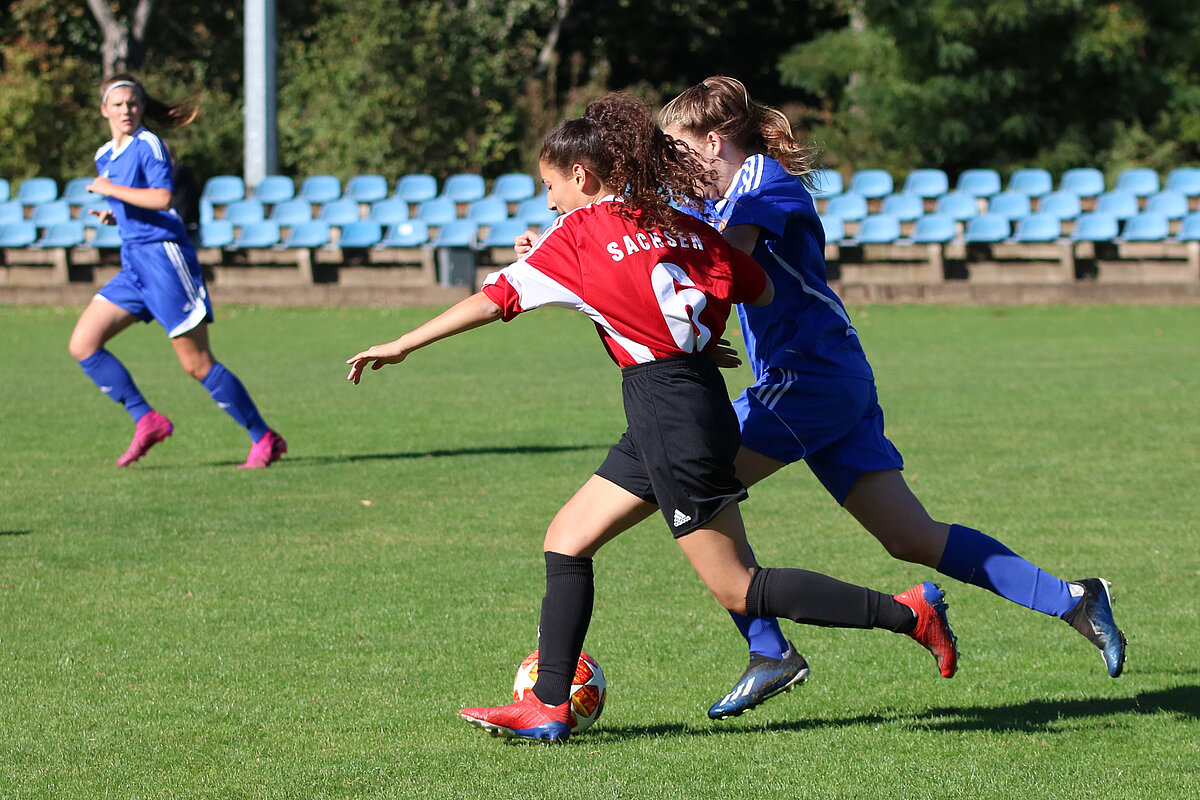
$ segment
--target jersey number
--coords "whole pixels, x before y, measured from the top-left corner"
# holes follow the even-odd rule
[[[707,302],[706,294],[694,288],[677,288],[677,284],[682,287],[695,287],[694,283],[680,267],[671,263],[659,263],[652,271],[651,279],[661,311],[674,341],[681,351],[690,353],[702,351],[711,338],[711,330],[697,321]]]

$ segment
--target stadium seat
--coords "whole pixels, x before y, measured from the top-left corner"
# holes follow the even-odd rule
[[[827,168],[820,168],[811,172],[813,190],[811,195],[815,198],[828,198],[841,194],[844,190],[844,183],[841,173]]]
[[[540,229],[552,224],[558,216],[557,212],[548,208],[545,194],[520,202],[514,216],[527,224],[536,226]]]
[[[199,232],[199,243],[202,248],[222,248],[232,246],[234,241],[234,224],[226,220],[215,220],[201,224]]]
[[[457,210],[455,201],[451,198],[443,195],[424,202],[420,204],[415,218],[435,226],[444,225],[457,219]]]
[[[1188,214],[1189,210],[1187,197],[1181,191],[1170,189],[1165,189],[1147,198],[1144,211],[1162,214],[1170,220],[1180,220]]]
[[[357,220],[342,227],[338,242],[339,246],[345,248],[369,248],[379,244],[383,237],[383,228],[379,223],[372,220]]]
[[[1060,222],[1066,220],[1073,220],[1081,214],[1082,210],[1079,196],[1073,192],[1060,190],[1047,194],[1041,198],[1038,208],[1038,213],[1051,215],[1057,218]]]
[[[862,221],[855,238],[859,243],[868,244],[889,244],[901,238],[900,220],[890,215],[881,213],[866,216]]]
[[[266,219],[264,207],[262,202],[253,198],[249,198],[231,203],[226,207],[224,219],[238,227],[263,221]]]
[[[0,177],[0,203],[4,203],[10,200],[11,196],[11,188],[8,180]]]
[[[270,221],[261,221],[247,224],[243,227],[233,243],[233,247],[241,249],[270,248],[280,244],[280,227],[277,223]]]
[[[346,185],[343,199],[348,199],[356,203],[370,204],[388,197],[388,182],[382,175],[374,174],[364,174],[352,176]]]
[[[1081,198],[1091,198],[1096,197],[1103,193],[1106,187],[1103,175],[1098,169],[1087,167],[1067,169],[1060,178],[1059,190],[1071,191]]]
[[[428,174],[409,174],[401,177],[398,181],[394,195],[395,197],[411,204],[419,204],[437,196],[437,183],[435,178]]]
[[[219,175],[211,177],[207,180],[202,190],[201,199],[206,200],[215,205],[227,205],[245,199],[245,186],[242,178],[235,175]]]
[[[935,213],[947,215],[959,222],[963,222],[976,216],[980,213],[977,201],[974,196],[955,191],[939,197],[935,209]]]
[[[913,170],[906,176],[903,186],[903,192],[913,194],[923,199],[933,199],[946,194],[949,190],[949,183],[947,174],[942,169],[925,168]]]
[[[1147,197],[1158,192],[1161,188],[1159,175],[1154,169],[1142,167],[1125,169],[1118,174],[1114,189],[1118,190],[1127,191],[1139,198]]]
[[[35,225],[28,221],[18,221],[0,225],[0,248],[24,248],[33,244],[37,239],[37,230]]]
[[[47,227],[36,244],[40,247],[47,248],[70,248],[82,246],[85,241],[85,229],[81,221],[75,220],[55,223]]]
[[[8,224],[25,221],[25,213],[23,205],[19,201],[13,200],[0,202],[0,225]]]
[[[953,240],[957,236],[956,221],[950,214],[931,213],[923,216],[917,220],[912,237],[913,243],[946,243]]]
[[[1041,168],[1024,168],[1016,170],[1010,175],[1006,191],[1022,193],[1031,198],[1040,198],[1051,193],[1053,189],[1053,179],[1051,174],[1048,170]]]
[[[988,213],[1002,215],[1011,222],[1023,217],[1028,216],[1031,212],[1031,205],[1029,196],[1016,192],[999,192],[988,199]]]
[[[429,234],[428,225],[422,220],[417,219],[404,222],[391,227],[382,243],[383,247],[399,247],[404,248],[421,246],[429,243]]]
[[[295,195],[295,186],[291,177],[282,175],[267,175],[254,189],[252,197],[267,205],[273,205],[293,199]]]
[[[317,220],[309,220],[295,225],[283,243],[285,248],[300,249],[313,249],[322,247],[329,244],[331,240],[330,231],[330,226],[325,222]]]
[[[882,198],[894,192],[894,183],[891,174],[884,170],[876,169],[864,169],[856,172],[852,175],[848,191],[855,193],[869,200]]]
[[[407,221],[410,217],[408,203],[398,198],[390,198],[378,201],[371,205],[370,212],[368,218],[386,227]]]
[[[1187,197],[1200,196],[1200,167],[1180,167],[1169,171],[1164,189],[1179,191]]]
[[[215,211],[214,204],[209,201],[204,199],[200,199],[198,204],[199,210],[199,218],[201,223],[211,221],[215,219]]]
[[[443,186],[442,196],[447,197],[457,203],[471,203],[481,199],[486,195],[486,186],[482,176],[474,173],[459,173],[448,176]]]
[[[850,191],[830,198],[827,203],[824,216],[834,217],[844,221],[859,221],[868,215],[868,205],[866,197],[854,191]]]
[[[956,183],[955,191],[976,198],[987,198],[1001,192],[1001,182],[998,172],[989,168],[976,168],[965,170],[960,174]]]
[[[88,205],[99,196],[88,191],[87,187],[95,180],[89,177],[78,177],[71,179],[65,184],[62,197],[71,206],[83,206]]]
[[[487,234],[478,245],[483,248],[512,247],[517,236],[528,231],[528,227],[522,220],[510,218],[491,225]]]
[[[1128,191],[1115,189],[1102,194],[1097,197],[1094,211],[1111,215],[1121,222],[1129,219],[1139,212],[1139,204],[1136,196]]]
[[[312,210],[312,205],[307,199],[297,198],[282,202],[272,208],[269,219],[282,227],[293,227],[302,223],[312,221],[313,217]]]
[[[1052,214],[1038,212],[1024,217],[1017,220],[1013,238],[1019,242],[1052,242],[1061,237],[1061,220]]]
[[[94,236],[86,243],[93,248],[110,249],[120,248],[122,241],[118,225],[101,225],[95,228]]]
[[[821,215],[820,218],[826,243],[838,243],[846,238],[844,222],[841,218],[827,215]]]
[[[33,177],[22,182],[18,188],[16,199],[25,206],[35,206],[54,201],[58,198],[58,185],[54,179],[47,177]]]
[[[478,225],[475,221],[467,219],[456,219],[442,226],[433,242],[434,247],[474,247],[476,243]]]
[[[922,196],[906,191],[889,195],[883,199],[880,213],[892,216],[901,222],[913,222],[924,214],[924,201]]]
[[[1113,241],[1118,237],[1119,229],[1118,219],[1109,214],[1097,212],[1083,213],[1077,219],[1072,238],[1077,241],[1098,241],[1102,242]]]
[[[1126,241],[1163,241],[1170,236],[1169,221],[1166,216],[1152,212],[1141,212],[1128,219],[1121,234],[1120,238]]]
[[[36,227],[44,229],[54,225],[64,223],[71,220],[70,208],[66,200],[55,200],[33,207],[32,220]]]
[[[493,225],[508,218],[508,208],[507,201],[497,196],[489,196],[470,204],[466,218],[475,222],[479,225]]]
[[[1177,237],[1180,241],[1200,241],[1200,212],[1195,212],[1190,214],[1183,219],[1182,225]]]
[[[972,243],[993,243],[1000,242],[1008,238],[1011,232],[1010,221],[1007,217],[998,214],[986,213],[968,220],[964,235],[964,241]]]
[[[302,181],[299,193],[299,197],[307,201],[311,204],[320,206],[335,201],[341,197],[342,189],[339,179],[332,175],[316,175],[307,177]]]
[[[318,215],[318,219],[332,226],[341,227],[360,220],[359,201],[354,198],[347,196],[324,205]]]
[[[524,173],[506,173],[497,177],[493,185],[491,195],[499,198],[508,203],[518,203],[534,196],[537,191],[537,185],[532,176]]]

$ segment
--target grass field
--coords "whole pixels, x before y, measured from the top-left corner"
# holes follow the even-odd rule
[[[596,609],[587,647],[608,673],[609,704],[596,727],[559,748],[503,744],[460,721],[460,706],[504,702],[517,664],[534,645],[543,578],[540,544],[545,523],[598,463],[623,427],[618,376],[582,316],[547,311],[450,340],[350,387],[343,359],[430,316],[431,310],[223,308],[212,333],[216,354],[242,378],[292,451],[271,470],[238,471],[250,441],[179,368],[158,327],[138,326],[113,343],[150,400],[177,423],[174,436],[128,470],[112,466],[133,431],[126,415],[93,388],[64,350],[78,309],[0,309],[0,798],[51,798],[1185,798],[1200,795],[1200,491],[1200,309],[1135,307],[871,307],[852,310],[876,371],[890,435],[906,456],[908,479],[937,518],[978,526],[1064,579],[1101,575],[1113,579],[1117,615],[1131,642],[1125,676],[1109,680],[1097,650],[1062,623],[945,579],[962,655],[958,676],[944,681],[919,646],[892,633],[785,627],[814,667],[809,683],[737,720],[712,724],[703,713],[744,667],[744,643],[673,545],[661,519],[648,520],[598,556]],[[761,562],[812,568],[896,593],[935,573],[887,558],[799,465],[756,487],[743,509]]]

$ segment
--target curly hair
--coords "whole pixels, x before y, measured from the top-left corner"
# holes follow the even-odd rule
[[[100,86],[100,93],[103,105],[110,90],[118,85],[129,85],[137,90],[144,102],[144,116],[156,122],[162,127],[170,129],[179,128],[191,123],[199,114],[199,108],[193,103],[186,101],[175,103],[167,103],[150,95],[138,78],[128,73],[117,73],[104,80]]]
[[[665,134],[658,126],[649,107],[642,101],[624,93],[610,93],[588,104],[583,117],[562,121],[545,135],[539,159],[557,170],[568,172],[572,164],[580,164],[596,175],[604,185],[619,197],[614,212],[646,229],[674,227],[679,216],[671,204],[703,207],[702,186],[712,180],[712,172],[686,145]]]

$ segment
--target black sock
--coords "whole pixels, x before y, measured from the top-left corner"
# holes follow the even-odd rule
[[[539,632],[539,654],[538,677],[532,691],[545,704],[558,706],[569,698],[578,659],[589,626],[594,597],[594,579],[592,559],[546,552],[546,593],[543,599]]]
[[[761,568],[754,574],[746,597],[747,615],[761,617],[782,617],[804,624],[833,627],[862,628],[882,628],[906,634],[915,627],[916,619],[912,611],[889,595],[860,586],[843,582],[822,574],[805,570],[786,568]]]

